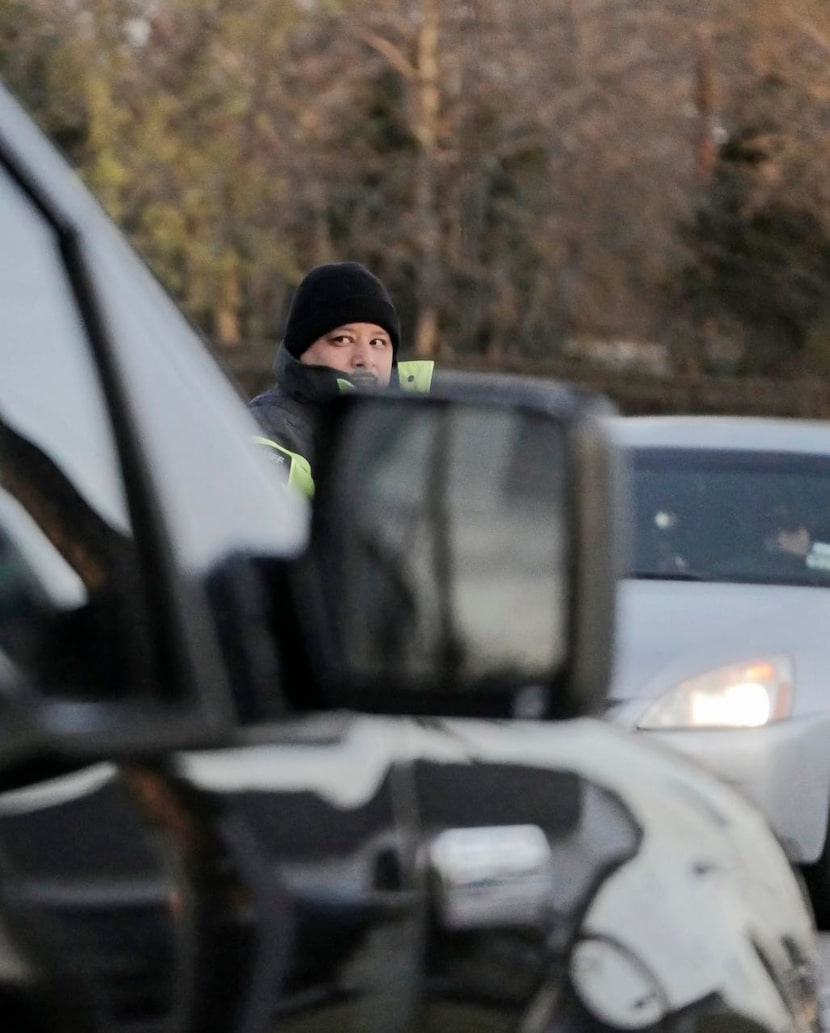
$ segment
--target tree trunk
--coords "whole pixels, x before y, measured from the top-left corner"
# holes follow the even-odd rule
[[[440,233],[436,202],[436,176],[439,144],[438,125],[440,113],[439,60],[438,54],[440,37],[438,4],[433,0],[424,3],[423,20],[417,36],[415,136],[419,143],[419,154],[415,170],[414,209],[418,258],[418,315],[416,320],[414,350],[419,357],[435,357],[439,351],[439,341]]]

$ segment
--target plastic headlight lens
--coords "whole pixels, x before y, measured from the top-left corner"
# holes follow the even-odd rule
[[[721,668],[685,681],[656,701],[645,713],[637,725],[642,729],[690,728],[738,728],[759,727],[785,717],[790,711],[793,688],[793,672],[791,660],[785,656],[776,656]]]

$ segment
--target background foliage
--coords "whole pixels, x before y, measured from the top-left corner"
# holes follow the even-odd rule
[[[472,356],[503,364],[573,355],[598,343],[629,342],[629,362],[654,362],[679,373],[824,374],[830,366],[830,4],[818,0],[476,0],[0,0],[0,74],[60,145],[158,273],[216,344],[240,354],[275,340],[290,292],[309,266],[332,259],[362,260],[387,281],[403,314],[407,352],[445,358]]]

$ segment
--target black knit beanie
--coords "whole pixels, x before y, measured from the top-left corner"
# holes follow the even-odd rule
[[[380,280],[359,263],[343,262],[318,266],[310,271],[296,289],[289,311],[282,345],[298,360],[308,347],[332,329],[351,322],[375,323],[390,334],[393,350],[393,361],[397,358],[400,336],[399,320],[390,296]]]

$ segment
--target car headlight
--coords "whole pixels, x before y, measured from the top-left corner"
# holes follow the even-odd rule
[[[640,729],[693,728],[741,728],[762,726],[785,717],[790,711],[793,689],[793,664],[787,656],[775,656],[720,668],[685,681],[666,693],[649,708],[637,724]]]

